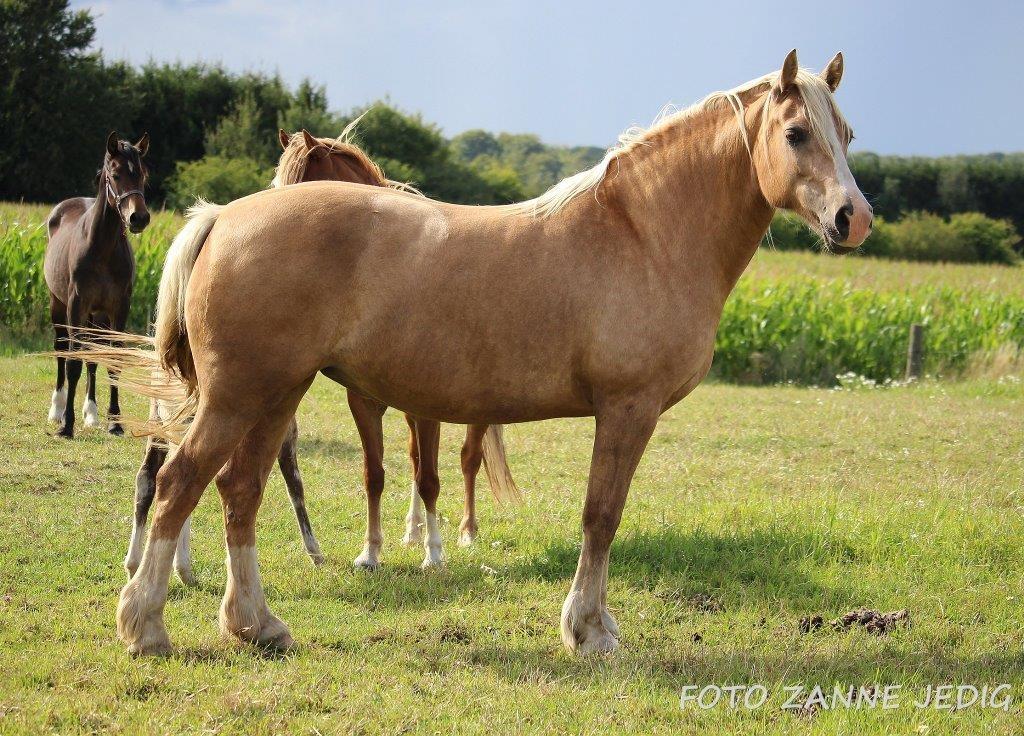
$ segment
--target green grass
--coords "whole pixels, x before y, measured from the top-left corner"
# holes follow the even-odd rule
[[[469,551],[452,546],[461,510],[458,427],[446,426],[442,439],[440,507],[449,562],[444,572],[420,572],[420,552],[399,547],[408,485],[403,420],[389,411],[386,424],[385,567],[375,574],[354,573],[348,566],[361,547],[363,520],[360,447],[340,389],[319,379],[300,410],[300,453],[312,519],[329,561],[315,570],[304,556],[279,474],[271,477],[257,530],[268,601],[302,646],[296,654],[276,659],[219,638],[215,622],[224,580],[220,503],[210,488],[196,511],[194,542],[198,588],[172,583],[165,619],[178,653],[166,660],[131,660],[115,637],[113,620],[131,511],[132,480],[142,449],[138,441],[85,433],[71,443],[51,437],[45,419],[53,372],[48,360],[0,358],[0,652],[0,732],[318,733],[481,732],[1017,733],[1022,729],[1024,589],[1024,384],[1010,380],[848,391],[707,384],[664,416],[636,476],[612,555],[609,601],[624,634],[621,652],[609,658],[583,660],[563,651],[558,638],[558,614],[575,566],[592,422],[568,419],[507,428],[512,469],[526,493],[526,506],[500,510],[481,492],[479,542]],[[901,684],[914,696],[925,683],[1003,684],[1015,686],[1010,712],[977,708],[954,713],[913,709],[820,712],[809,719],[781,710],[783,684]],[[820,613],[827,620],[858,606],[910,610],[914,626],[879,638],[861,631],[798,633],[799,617]],[[758,711],[678,709],[683,684],[764,683],[773,695]],[[125,409],[138,415],[145,407],[133,400]]]

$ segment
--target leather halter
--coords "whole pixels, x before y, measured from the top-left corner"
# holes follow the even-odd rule
[[[123,192],[119,194],[115,191],[110,182],[110,173],[108,168],[104,167],[104,180],[107,195],[113,199],[116,212],[123,223],[127,228],[127,223],[122,214],[120,208],[123,200],[131,196],[136,194],[144,198],[144,192],[140,189],[134,189]]]

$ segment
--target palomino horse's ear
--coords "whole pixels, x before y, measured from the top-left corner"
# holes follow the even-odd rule
[[[821,76],[829,87],[832,92],[835,92],[840,83],[844,69],[844,61],[842,52],[838,52],[821,73]]]
[[[302,129],[301,133],[302,133],[305,145],[311,155],[318,156],[318,157],[326,154],[326,148],[313,136],[306,129]]]
[[[797,50],[793,49],[788,54],[783,64],[778,81],[776,89],[779,94],[784,94],[790,90],[796,80],[798,69]]]
[[[290,135],[283,129],[279,129],[279,141],[281,146],[283,150],[287,148],[289,144],[290,140]]]
[[[139,141],[135,144],[135,148],[139,150],[141,158],[147,156],[150,141],[149,137],[148,132],[143,134]]]
[[[108,136],[106,143],[106,150],[110,155],[114,155],[118,153],[118,139],[116,131],[111,131]]]

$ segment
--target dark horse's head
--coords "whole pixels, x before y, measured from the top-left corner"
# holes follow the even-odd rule
[[[107,138],[105,155],[103,165],[98,173],[99,185],[109,207],[116,211],[126,228],[133,233],[142,232],[149,223],[150,218],[143,191],[148,172],[143,161],[149,146],[149,137],[146,133],[134,145],[125,140],[118,139],[116,131],[112,131]]]

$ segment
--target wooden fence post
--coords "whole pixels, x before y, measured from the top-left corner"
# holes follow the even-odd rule
[[[906,371],[905,380],[916,380],[921,379],[924,359],[924,326],[920,324],[911,324],[907,358]]]

